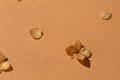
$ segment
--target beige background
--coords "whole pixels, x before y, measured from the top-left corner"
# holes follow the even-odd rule
[[[120,23],[120,0],[22,0],[20,3],[16,0],[0,0],[0,50],[9,58],[9,62],[13,65],[14,70],[11,72],[3,72],[0,76],[0,80],[57,80],[120,80]],[[90,59],[91,61],[91,66],[92,67],[88,68],[82,65],[76,60],[71,60],[69,56],[67,56],[65,52],[65,48],[71,44],[76,40],[80,40],[88,49],[92,51],[93,55]],[[29,30],[34,27],[40,27],[44,32],[44,36],[39,40],[33,40],[29,34]],[[111,20],[105,21],[101,19],[100,14],[105,11],[109,11],[112,12],[113,16]]]

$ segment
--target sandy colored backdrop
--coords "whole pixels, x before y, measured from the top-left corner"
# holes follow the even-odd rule
[[[13,65],[14,70],[8,73],[4,72],[0,75],[0,80],[120,80],[120,23],[120,0],[22,0],[20,3],[16,0],[0,0],[0,50],[9,58],[9,62]],[[88,49],[92,51],[93,55],[90,60],[91,60],[91,68],[87,68],[79,63],[77,60],[72,60],[67,56],[65,52],[65,48],[69,45],[76,40],[80,40]],[[39,40],[33,40],[29,34],[29,30],[35,27],[40,27],[44,32],[44,36]],[[101,19],[100,14],[105,11],[109,11],[112,12],[113,16],[111,20],[105,21]]]

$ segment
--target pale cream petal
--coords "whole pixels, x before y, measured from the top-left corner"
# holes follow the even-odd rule
[[[104,20],[108,20],[112,18],[112,13],[108,12],[103,12],[101,15],[102,19]]]
[[[80,51],[80,55],[81,54],[87,57],[87,58],[91,57],[92,54],[89,50],[85,49],[84,51]]]
[[[77,58],[75,59],[84,60],[85,58],[85,56],[81,54],[73,54],[73,57]]]
[[[10,65],[8,62],[2,62],[0,65],[0,69],[4,71],[5,70],[7,70],[12,67]]]
[[[32,37],[32,38],[36,39],[40,39],[43,35],[43,31],[39,28],[34,28],[30,30],[30,34]]]

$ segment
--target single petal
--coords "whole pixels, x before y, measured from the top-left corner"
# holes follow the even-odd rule
[[[75,40],[74,45],[78,51],[83,47],[83,46],[80,41],[76,41]]]
[[[0,65],[0,69],[4,71],[5,70],[7,70],[11,67],[9,63],[7,62],[2,62]]]
[[[33,38],[38,40],[39,39],[43,36],[43,31],[39,28],[34,28],[30,30],[30,34]]]
[[[1,51],[0,54],[0,63],[6,60],[5,56]]]
[[[84,60],[85,58],[85,56],[81,54],[73,54],[73,57],[77,58],[75,59]]]
[[[77,51],[74,45],[70,45],[70,46],[65,49],[65,50],[67,54],[67,55],[72,56],[73,56],[73,54],[77,53]]]
[[[80,51],[80,55],[81,54],[87,57],[88,58],[92,56],[92,54],[89,50],[85,49],[84,51]]]

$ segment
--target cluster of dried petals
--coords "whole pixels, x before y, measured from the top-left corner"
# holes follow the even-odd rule
[[[85,48],[81,43],[80,41],[75,41],[73,45],[68,46],[65,50],[67,54],[68,55],[72,57],[73,58],[79,59],[80,60],[84,60],[86,58],[92,57],[90,56],[92,55],[90,51]]]

